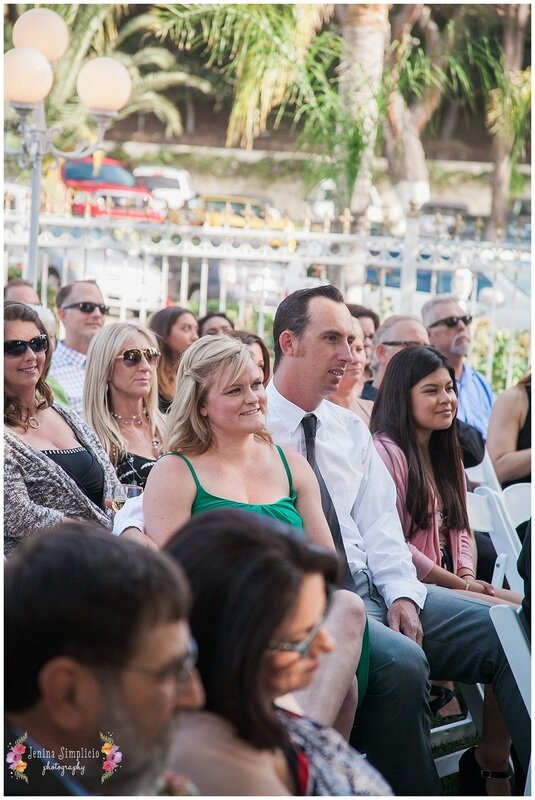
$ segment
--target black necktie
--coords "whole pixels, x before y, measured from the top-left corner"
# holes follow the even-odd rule
[[[306,457],[316,476],[320,489],[322,508],[331,532],[332,537],[337,551],[343,558],[345,564],[344,579],[344,587],[355,591],[355,584],[352,578],[348,565],[339,522],[333,502],[321,473],[317,464],[315,454],[315,441],[317,425],[317,417],[313,414],[309,414],[302,418],[302,424],[305,436],[306,450]]]

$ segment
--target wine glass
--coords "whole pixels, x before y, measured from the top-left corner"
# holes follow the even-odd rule
[[[106,507],[112,509],[112,517],[123,507],[127,499],[139,496],[143,492],[143,488],[135,484],[125,484],[121,483],[113,489],[111,496],[106,498]]]

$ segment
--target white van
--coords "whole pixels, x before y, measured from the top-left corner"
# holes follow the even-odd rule
[[[179,209],[195,194],[191,187],[191,176],[186,170],[170,168],[163,166],[147,166],[136,167],[133,172],[139,185],[146,187],[154,197],[164,200],[170,209]]]

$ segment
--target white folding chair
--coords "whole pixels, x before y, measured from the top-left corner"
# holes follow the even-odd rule
[[[498,555],[492,580],[493,585],[501,586],[505,575],[512,591],[523,594],[524,587],[517,570],[516,564],[521,548],[520,540],[506,510],[500,494],[495,492],[487,486],[480,486],[474,493],[468,492],[467,497],[467,504],[470,527],[474,530],[487,532]]]
[[[490,615],[526,708],[531,718],[531,652],[530,643],[525,629],[517,611],[510,606],[505,604],[490,607]],[[524,793],[527,797],[531,795],[531,762],[530,760]]]
[[[465,471],[471,482],[480,486],[487,486],[497,492],[501,492],[501,485],[497,477],[488,449],[485,446],[485,453],[482,462],[474,467],[467,468]]]
[[[501,496],[504,506],[512,524],[515,529],[522,523],[530,519],[531,515],[531,483],[518,483],[507,487],[502,491]]]

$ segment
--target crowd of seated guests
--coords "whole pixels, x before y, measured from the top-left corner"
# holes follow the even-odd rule
[[[206,709],[183,717],[170,767],[189,774],[202,793],[231,794],[434,794],[439,786],[428,740],[426,657],[433,676],[486,683],[484,735],[461,761],[461,793],[509,793],[508,764],[512,718],[518,718],[516,699],[504,710],[504,697],[514,690],[485,608],[493,602],[521,603],[522,598],[476,578],[477,551],[468,529],[462,461],[479,458],[493,397],[479,374],[466,365],[471,320],[453,297],[437,296],[424,308],[423,319],[394,317],[382,324],[373,309],[345,305],[337,290],[301,290],[282,303],[274,324],[275,378],[267,344],[255,334],[238,330],[223,312],[211,312],[198,322],[189,310],[171,306],[152,315],[148,327],[135,323],[104,323],[108,310],[96,283],[82,280],[58,293],[58,314],[66,333],[55,354],[58,395],[63,384],[69,409],[58,404],[47,380],[54,349],[40,303],[6,302],[4,312],[5,553],[32,552],[32,535],[60,522],[85,535],[74,523],[87,522],[116,533],[119,547],[148,544],[143,554],[162,547],[184,567],[193,591],[191,625],[199,646],[199,668],[206,692]],[[499,466],[501,481],[529,480],[530,377],[498,398],[489,428],[489,449]],[[455,605],[455,615],[471,615],[457,646],[454,622],[440,651],[435,645],[441,618],[449,618]],[[401,684],[389,702],[397,705],[403,686],[414,686],[399,706],[399,723],[383,726],[383,698],[393,691],[396,670]],[[143,488],[143,494],[113,517],[107,499],[129,483]],[[478,598],[479,606],[461,606],[419,587],[421,582]],[[391,750],[404,717],[420,730],[412,742]],[[388,534],[381,547],[393,567],[384,568],[373,551],[376,524]],[[466,656],[466,632],[479,628],[486,650]],[[360,743],[388,783],[344,742]],[[468,440],[460,451],[456,418],[461,409]],[[392,662],[392,653],[411,639],[416,649]],[[355,469],[354,502],[343,492]],[[526,767],[526,742],[515,743],[521,764]],[[338,572],[346,571],[345,589],[333,590]],[[344,427],[354,452],[338,446]],[[25,282],[12,288],[35,302]],[[315,419],[311,442],[302,415]],[[379,628],[393,630],[396,639],[384,639]],[[456,646],[464,652],[458,668],[453,655]],[[406,771],[412,753],[414,772]]]

